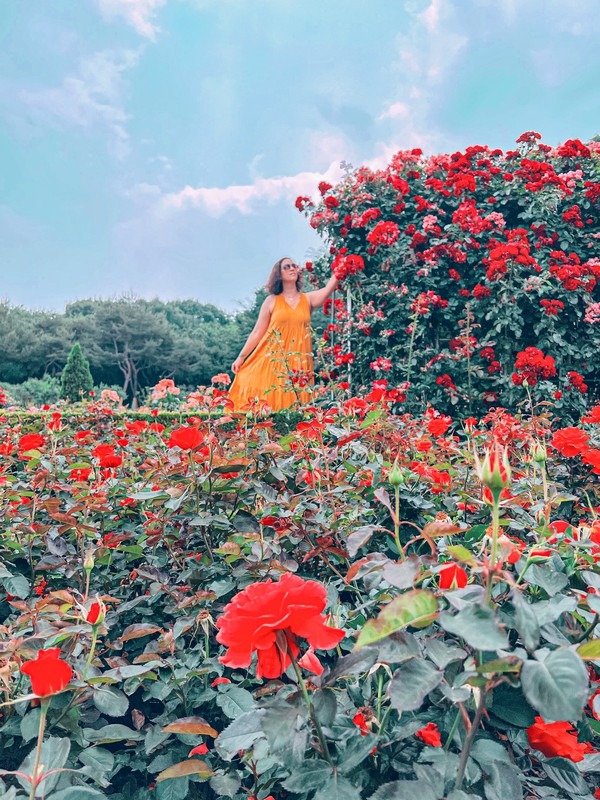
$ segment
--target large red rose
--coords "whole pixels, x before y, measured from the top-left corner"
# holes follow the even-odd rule
[[[19,452],[25,452],[39,449],[45,445],[45,438],[41,435],[36,433],[24,434],[19,440],[18,446]]]
[[[569,722],[561,721],[546,723],[541,717],[537,716],[534,723],[526,731],[530,746],[542,752],[547,758],[558,757],[563,757],[575,762],[582,761],[586,753],[594,752],[593,747],[588,743],[578,742],[577,732]]]
[[[168,444],[169,448],[176,446],[183,450],[193,450],[200,446],[204,440],[204,436],[197,428],[189,426],[184,426],[172,431]]]
[[[587,444],[589,440],[589,435],[584,431],[576,427],[566,427],[556,431],[551,441],[552,446],[565,457],[573,457],[587,449]]]
[[[258,656],[257,677],[278,678],[299,654],[298,638],[305,638],[313,649],[332,649],[344,638],[344,631],[327,625],[323,612],[327,602],[327,594],[324,586],[316,581],[306,580],[290,573],[284,573],[278,582],[253,583],[237,594],[225,608],[223,616],[217,621],[217,640],[228,648],[228,652],[219,658],[220,662],[232,668],[248,668],[255,650]],[[306,660],[303,665],[311,667]]]
[[[29,676],[31,681],[33,693],[41,698],[61,692],[67,685],[71,679],[73,673],[69,664],[60,659],[60,648],[50,648],[46,650],[39,650],[36,659],[27,662],[21,666],[21,672]]]

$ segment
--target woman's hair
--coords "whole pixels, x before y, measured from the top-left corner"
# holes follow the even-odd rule
[[[281,263],[289,256],[284,256],[275,263],[271,271],[265,286],[269,293],[273,295],[278,295],[282,293],[283,289],[283,284],[281,274]],[[296,285],[296,289],[300,291],[302,282],[301,275],[298,274]]]

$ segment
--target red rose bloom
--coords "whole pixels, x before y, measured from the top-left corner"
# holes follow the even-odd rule
[[[461,567],[454,563],[450,563],[441,568],[439,575],[439,589],[451,589],[462,588],[466,586],[468,579],[466,571]]]
[[[576,427],[567,427],[556,431],[551,441],[552,446],[565,457],[573,457],[581,453],[587,449],[587,444],[589,440],[589,435],[582,430]]]
[[[170,448],[176,446],[183,450],[192,450],[197,448],[204,442],[204,437],[198,428],[187,426],[185,426],[172,431],[168,444]]]
[[[60,659],[60,648],[50,648],[46,650],[39,650],[36,659],[27,662],[21,666],[21,672],[29,676],[31,681],[33,693],[39,697],[46,697],[61,692],[69,682],[73,673],[70,665]]]
[[[530,746],[541,752],[548,758],[557,757],[563,757],[575,762],[582,761],[586,753],[595,752],[589,743],[578,742],[577,732],[569,722],[561,721],[546,723],[541,717],[537,716],[534,723],[526,731]]]
[[[305,638],[313,649],[332,649],[344,638],[344,631],[328,626],[322,613],[326,605],[327,597],[325,587],[316,581],[306,580],[290,573],[284,573],[278,582],[267,581],[250,585],[236,595],[225,608],[223,616],[217,622],[217,640],[228,648],[228,652],[219,658],[220,662],[233,668],[247,668],[250,664],[253,652],[257,652],[258,658],[257,677],[278,678],[290,666],[292,658],[296,659],[299,652],[298,637]]]
[[[44,446],[46,442],[42,435],[35,433],[26,434],[21,437],[18,444],[18,448],[20,452],[25,452],[38,449]]]
[[[600,449],[596,448],[591,448],[581,453],[582,461],[591,467],[593,474],[600,475]]]
[[[431,722],[424,727],[415,732],[415,736],[425,743],[427,745],[434,747],[441,747],[442,743],[438,727],[435,723]]]

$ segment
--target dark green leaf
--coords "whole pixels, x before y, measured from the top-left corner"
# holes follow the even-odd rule
[[[361,794],[358,788],[341,776],[334,774],[321,787],[315,794],[313,800],[361,800]]]
[[[400,666],[393,677],[389,687],[390,702],[394,708],[400,712],[418,710],[429,693],[438,686],[443,677],[443,673],[437,670],[433,664],[422,659],[414,658]]]
[[[529,651],[533,651],[538,647],[540,639],[540,633],[538,620],[535,612],[531,605],[527,602],[517,588],[512,592],[511,597],[515,610],[515,624],[518,632],[525,646]]]
[[[517,727],[526,728],[533,724],[535,719],[535,713],[529,705],[519,688],[512,687],[506,684],[502,684],[494,689],[491,710],[495,716],[508,723]]]
[[[505,632],[500,627],[497,619],[493,611],[487,607],[479,604],[472,604],[464,608],[455,615],[445,612],[440,615],[440,623],[444,629],[464,639],[470,646],[479,650],[492,651],[508,647],[508,640]]]
[[[343,657],[337,660],[332,670],[328,673],[323,681],[323,685],[332,685],[341,677],[358,675],[368,671],[373,664],[377,661],[378,655],[378,649],[375,647],[365,647],[358,651],[354,651]]]
[[[523,789],[517,769],[511,764],[497,761],[493,761],[485,766],[485,770],[488,775],[488,779],[484,784],[484,790],[487,800],[522,800],[523,794]]]
[[[324,726],[330,726],[334,721],[336,716],[337,704],[335,693],[330,689],[323,689],[314,693],[311,698],[315,713],[320,724]]]
[[[576,794],[585,795],[589,792],[589,788],[574,763],[564,758],[557,758],[549,759],[543,763],[543,769],[550,780],[570,795]]]
[[[261,709],[259,710],[252,710],[244,713],[231,723],[228,727],[223,730],[215,741],[215,746],[217,750],[224,759],[230,760],[241,750],[246,750],[251,747],[256,740],[263,736],[262,725],[265,711]]]
[[[521,674],[521,681],[523,692],[528,701],[547,722],[578,719],[582,713],[588,697],[588,676],[586,667],[580,657],[570,649],[562,648],[550,653],[543,658],[544,654],[538,651],[540,660],[530,660],[524,663]]]
[[[250,692],[242,688],[234,686],[227,686],[226,690],[219,693],[216,699],[217,704],[230,719],[235,719],[244,713],[255,707],[255,702]]]
[[[294,793],[304,793],[320,788],[332,777],[333,769],[331,765],[325,761],[318,759],[310,759],[299,765],[283,783],[283,788]]]
[[[393,782],[387,783],[379,787],[377,791],[369,797],[369,800],[440,800],[430,785],[422,781],[399,780]]]
[[[121,717],[125,715],[129,707],[129,701],[126,695],[120,690],[111,686],[94,686],[93,699],[94,704],[99,711],[107,716],[116,717]]]

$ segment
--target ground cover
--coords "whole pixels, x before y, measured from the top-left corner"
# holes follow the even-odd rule
[[[572,426],[560,422],[549,405],[512,414],[499,410],[461,420],[429,408],[419,415],[402,414],[381,392],[366,399],[342,393],[283,424],[266,415],[233,417],[220,391],[195,394],[193,409],[171,417],[129,417],[106,401],[41,410],[36,416],[0,416],[0,584],[0,685],[2,689],[0,797],[63,800],[86,798],[317,798],[449,798],[594,797],[599,773],[600,647],[596,626],[600,613],[600,532],[597,476],[600,471],[600,406],[590,408]]]

